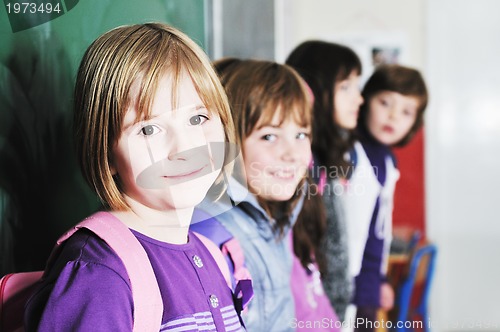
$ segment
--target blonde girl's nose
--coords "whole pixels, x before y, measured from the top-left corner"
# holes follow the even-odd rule
[[[173,160],[186,159],[192,157],[192,153],[196,148],[203,144],[204,140],[204,133],[200,128],[200,133],[195,132],[191,131],[186,131],[181,128],[177,129],[172,129],[170,134],[167,138],[170,148],[168,152],[168,159]]]

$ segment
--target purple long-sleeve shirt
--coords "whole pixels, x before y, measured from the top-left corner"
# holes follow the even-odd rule
[[[379,196],[376,203],[371,220],[360,273],[355,279],[355,293],[353,301],[357,306],[363,306],[380,307],[380,288],[382,283],[386,281],[386,276],[381,272],[383,263],[384,249],[387,244],[386,241],[390,241],[378,228],[379,218],[384,218],[383,228],[391,226],[384,223],[391,223],[392,219],[380,214],[381,201],[381,197]],[[378,142],[370,138],[364,138],[361,142],[373,168],[376,170],[376,175],[379,182],[383,187],[387,185],[386,181],[388,177],[387,160],[390,160],[395,165],[395,159],[389,147]],[[392,215],[392,209],[383,211]],[[394,198],[390,197],[391,201]]]
[[[74,234],[64,245],[62,252],[54,264],[47,279],[39,290],[30,300],[26,309],[25,320],[27,331],[131,331],[133,324],[133,302],[129,279],[123,263],[107,244],[90,231],[83,229]],[[193,233],[189,233],[189,243],[181,245],[169,244],[132,231],[144,248],[151,262],[162,295],[164,308],[161,331],[169,331],[183,326],[183,331],[197,331],[202,328],[211,331],[243,331],[238,316],[235,310],[231,292],[210,253]]]

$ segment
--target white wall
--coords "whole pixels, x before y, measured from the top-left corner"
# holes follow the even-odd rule
[[[426,126],[427,142],[427,225],[429,236],[439,241],[440,249],[439,269],[434,291],[433,314],[444,330],[466,330],[470,331],[491,330],[500,331],[500,265],[500,218],[498,212],[500,201],[500,77],[500,2],[495,0],[429,0],[427,13],[428,27],[427,45],[429,82],[432,95]]]
[[[383,32],[391,34],[398,32],[402,32],[410,42],[408,46],[410,55],[407,60],[407,64],[423,69],[425,61],[425,22],[424,18],[425,8],[425,2],[420,0],[407,0],[403,1],[397,0],[309,0],[285,0],[290,19],[286,21],[285,42],[285,55],[289,53],[295,46],[304,41],[310,39],[324,38],[330,35],[334,36],[349,33],[365,33],[369,34]]]
[[[428,237],[440,247],[436,278],[432,291],[431,307],[433,331],[465,331],[500,330],[500,230],[499,206],[500,198],[500,83],[500,0],[349,0],[292,0],[283,2],[277,0],[289,16],[284,18],[284,29],[277,30],[283,49],[276,52],[278,61],[283,61],[292,48],[306,39],[328,38],[328,36],[351,35],[351,40],[364,33],[368,35],[373,33],[403,36],[406,53],[403,63],[422,70],[430,88],[430,103],[426,116],[426,213]]]

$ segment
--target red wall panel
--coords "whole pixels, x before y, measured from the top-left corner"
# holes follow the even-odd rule
[[[425,194],[424,151],[424,131],[420,130],[409,144],[402,148],[395,148],[394,150],[401,175],[396,187],[394,207],[393,224],[395,232],[401,231],[405,232],[408,231],[419,230],[425,237]]]

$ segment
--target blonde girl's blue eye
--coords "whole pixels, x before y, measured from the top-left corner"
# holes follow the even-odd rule
[[[260,139],[267,141],[271,141],[271,142],[276,140],[277,139],[276,135],[271,134],[267,134],[261,137],[263,138]]]
[[[153,125],[144,125],[140,130],[140,134],[141,134],[144,136],[150,136],[155,134],[159,132],[159,128]]]
[[[195,115],[190,118],[189,121],[191,125],[200,125],[202,124],[209,119],[208,116],[204,115]]]

